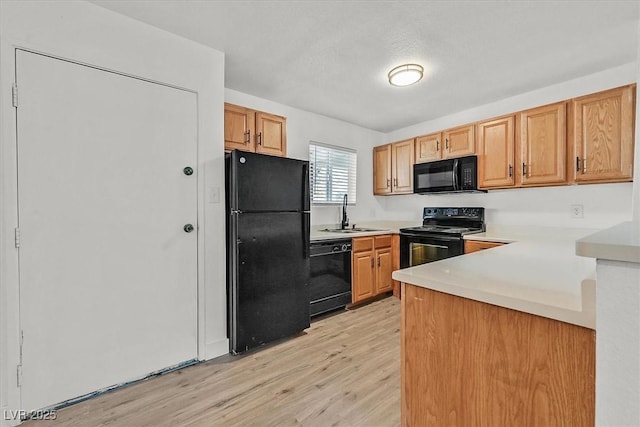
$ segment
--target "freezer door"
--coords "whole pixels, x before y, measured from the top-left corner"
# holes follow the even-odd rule
[[[231,209],[243,212],[277,211],[309,211],[309,165],[306,161],[232,150],[228,165],[231,169],[229,176],[229,187]]]
[[[229,291],[230,302],[229,306],[230,348],[232,353],[237,354],[275,340],[293,335],[309,327],[309,298],[308,294],[309,272],[309,213],[238,213],[230,216],[235,236],[230,253],[231,258],[231,273]]]

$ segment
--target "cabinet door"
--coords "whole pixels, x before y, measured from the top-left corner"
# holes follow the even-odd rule
[[[399,234],[394,234],[392,237],[392,271],[400,269],[400,238]],[[392,279],[393,287],[393,296],[400,298],[400,294],[401,290],[400,282]]]
[[[374,195],[381,195],[391,193],[391,143],[383,146],[374,147],[373,155],[374,159],[373,171],[374,177]]]
[[[443,158],[450,158],[476,154],[475,153],[474,125],[467,125],[445,131],[443,135],[445,142],[443,150]]]
[[[374,254],[371,250],[364,252],[354,252],[352,256],[353,262],[352,275],[352,299],[353,303],[356,303],[374,296]]]
[[[229,151],[236,149],[247,151],[255,151],[253,140],[254,133],[255,111],[242,107],[225,103],[224,114],[225,151]]]
[[[414,139],[403,141],[392,144],[392,193],[396,194],[409,193],[413,193],[413,175],[414,153]]]
[[[415,143],[415,162],[418,163],[426,162],[440,159],[442,155],[441,153],[442,141],[443,141],[441,132],[433,134],[417,137]]]
[[[375,294],[378,294],[391,291],[393,290],[393,281],[391,276],[392,272],[392,252],[390,247],[376,250],[375,254],[376,260],[375,259],[376,265],[375,283],[376,285]]]
[[[514,173],[515,163],[514,152],[514,126],[515,116],[509,116],[484,122],[478,123],[478,179],[480,188],[497,188],[513,186],[515,184]]]
[[[632,179],[633,171],[634,123],[635,86],[628,86],[575,99],[572,103],[572,119],[573,141],[575,153],[572,163],[576,182],[613,181],[628,181]]]
[[[501,246],[505,243],[496,242],[480,241],[469,240],[465,240],[464,245],[464,253],[466,254],[475,252]]]
[[[286,118],[262,112],[256,112],[256,152],[260,153],[286,157]]]
[[[566,104],[563,102],[522,112],[520,116],[521,137],[520,144],[521,162],[520,169],[522,185],[533,185],[560,184],[566,182]]]

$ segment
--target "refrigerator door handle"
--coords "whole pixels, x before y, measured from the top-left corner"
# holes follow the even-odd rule
[[[310,190],[309,167],[309,163],[305,162],[303,165],[303,190],[302,194],[303,200],[303,211],[310,211]]]
[[[310,213],[302,213],[302,234],[303,234],[302,238],[303,242],[302,241],[303,247],[303,258],[306,259],[310,258]]]

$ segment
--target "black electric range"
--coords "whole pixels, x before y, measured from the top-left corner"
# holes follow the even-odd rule
[[[400,229],[400,267],[404,268],[422,264],[464,254],[463,235],[477,233],[485,231],[484,208],[474,207],[424,207],[423,212],[423,226],[404,228]]]

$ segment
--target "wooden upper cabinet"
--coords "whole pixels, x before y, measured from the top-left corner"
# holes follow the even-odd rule
[[[442,134],[441,132],[417,137],[415,141],[415,163],[421,163],[442,159],[441,145],[442,141]]]
[[[549,185],[566,183],[566,103],[562,102],[525,111],[520,113],[520,141],[521,167],[520,176],[522,185]]]
[[[449,129],[441,132],[420,136],[415,139],[415,163],[423,163],[443,159],[459,157],[476,154],[474,124]]]
[[[570,163],[576,182],[580,183],[589,182],[601,182],[630,181],[633,175],[635,85],[632,85],[590,95],[572,100],[571,111],[571,125],[574,156]]]
[[[231,104],[225,103],[224,116],[225,150],[229,151],[236,149],[285,157],[286,153],[286,118],[281,116],[266,113]]]
[[[229,150],[238,149],[246,151],[254,151],[252,144],[252,137],[254,136],[255,116],[255,111],[243,107],[225,103],[224,114],[224,122],[225,150]]]
[[[515,186],[515,135],[514,130],[515,116],[509,116],[478,123],[477,127],[478,143],[478,179],[480,188],[501,188]]]
[[[373,153],[374,161],[373,169],[374,179],[374,194],[378,195],[391,194],[391,144],[381,146],[374,147]]]
[[[444,145],[442,153],[442,158],[451,158],[471,155],[475,154],[475,148],[474,125],[467,125],[443,131]]]
[[[403,141],[391,144],[392,154],[392,193],[396,194],[411,193],[413,192],[413,176],[414,154],[414,139]]]
[[[256,152],[266,154],[281,156],[286,155],[286,118],[262,112],[256,112]]]
[[[386,145],[374,147],[373,153],[374,159],[373,171],[374,177],[374,195],[402,194],[413,193],[414,140],[411,139]]]

